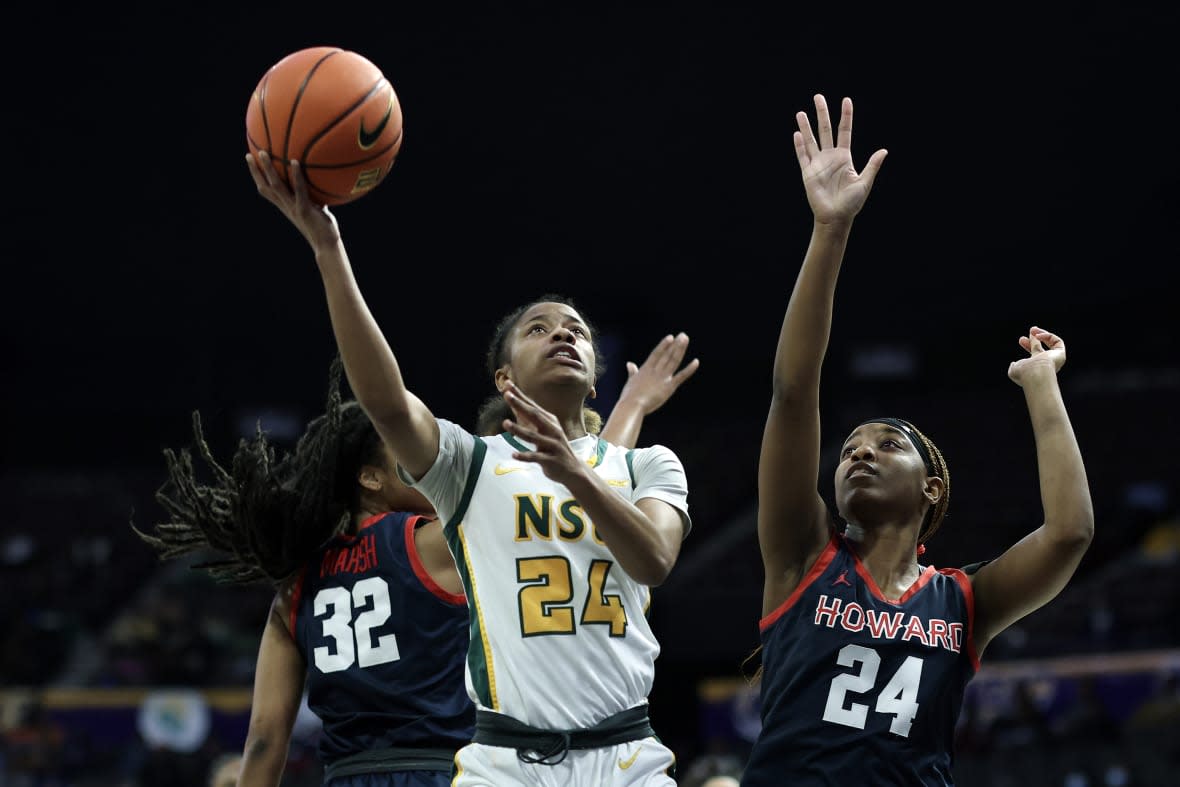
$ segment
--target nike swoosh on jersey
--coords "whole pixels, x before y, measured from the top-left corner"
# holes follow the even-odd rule
[[[627,760],[619,759],[618,762],[618,766],[623,770],[627,770],[634,764],[642,749],[642,745],[640,745],[632,755]]]
[[[506,467],[497,463],[494,469],[495,475],[504,475],[516,471],[526,469],[522,466],[516,466]]]
[[[370,132],[366,129],[363,117],[360,123],[358,134],[358,144],[362,150],[366,150],[372,147],[378,140],[389,121],[392,113],[393,105],[392,96],[383,116],[374,130]]]

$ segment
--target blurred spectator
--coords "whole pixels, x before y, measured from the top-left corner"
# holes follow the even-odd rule
[[[743,768],[743,762],[735,755],[713,754],[705,754],[694,760],[679,779],[678,783],[683,787],[738,787]]]
[[[1140,541],[1139,549],[1144,556],[1152,560],[1163,562],[1169,562],[1180,558],[1180,516],[1163,519],[1149,528]]]
[[[1136,710],[1126,722],[1126,728],[1129,734],[1136,736],[1149,731],[1166,730],[1176,735],[1176,740],[1180,741],[1180,675],[1171,672],[1163,679],[1159,690]]]
[[[1016,683],[1013,689],[1013,702],[1007,710],[996,717],[988,727],[987,744],[991,750],[999,752],[1014,750],[1042,749],[1051,743],[1052,735],[1047,717],[1037,704],[1030,683],[1022,680]]]
[[[0,771],[0,783],[14,787],[46,787],[64,785],[62,767],[64,759],[65,733],[62,727],[51,719],[42,701],[33,701],[25,706],[20,722],[6,732],[4,738],[4,771]]]
[[[968,691],[965,695],[963,704],[955,731],[955,739],[954,750],[957,755],[969,756],[985,751],[987,745],[988,727],[981,718],[980,707],[980,700],[977,692]]]
[[[1072,706],[1063,713],[1055,726],[1055,734],[1061,740],[1074,744],[1110,744],[1118,741],[1121,736],[1120,726],[1103,701],[1097,689],[1097,678],[1093,675],[1084,675],[1077,682],[1077,695]]]
[[[1059,743],[1055,748],[1064,766],[1066,783],[1079,785],[1102,785],[1106,787],[1128,787],[1131,783],[1130,767],[1119,744],[1122,734],[1119,722],[1110,712],[1100,695],[1096,675],[1084,675],[1076,682],[1077,692],[1074,702],[1061,716],[1054,728]]]

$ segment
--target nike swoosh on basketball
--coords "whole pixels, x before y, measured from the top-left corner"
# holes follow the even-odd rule
[[[629,769],[635,762],[643,746],[640,746],[627,760],[619,759],[618,762],[618,766],[623,770]]]
[[[358,135],[358,142],[361,149],[366,150],[370,148],[376,143],[391,117],[393,106],[392,97],[383,116],[374,130],[370,132],[366,129],[364,119],[361,119]]]
[[[494,469],[495,475],[504,475],[516,471],[526,469],[522,466],[518,466],[506,467],[497,463]]]

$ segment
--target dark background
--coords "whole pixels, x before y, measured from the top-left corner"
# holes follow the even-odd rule
[[[664,333],[686,331],[701,371],[645,428],[642,442],[669,444],[685,461],[695,528],[671,581],[656,593],[652,616],[663,644],[652,707],[670,738],[692,736],[692,716],[671,711],[702,675],[731,674],[756,643],[761,568],[748,520],[754,501],[757,450],[778,329],[811,223],[791,142],[796,110],[813,111],[813,93],[856,102],[853,154],[858,167],[880,146],[890,155],[854,231],[839,289],[824,389],[825,440],[840,440],[858,418],[886,412],[915,420],[941,447],[955,476],[951,514],[929,557],[940,566],[985,558],[1039,523],[1035,456],[1021,394],[1005,375],[1032,323],[1062,334],[1070,352],[1061,380],[1090,471],[1100,536],[1082,574],[1141,535],[1143,494],[1153,517],[1174,507],[1179,432],[1173,411],[1180,383],[1174,315],[1177,104],[1174,9],[1082,3],[1056,13],[1025,5],[948,5],[931,12],[879,6],[631,3],[591,7],[361,4],[212,11],[190,6],[73,9],[43,4],[17,29],[38,45],[10,65],[6,94],[8,274],[1,313],[5,365],[0,448],[12,521],[27,524],[59,502],[55,476],[75,486],[114,484],[121,492],[91,517],[123,538],[127,521],[156,515],[150,492],[162,478],[161,448],[189,443],[189,411],[199,408],[222,455],[259,419],[280,437],[320,408],[334,345],[318,275],[304,240],[254,189],[245,165],[245,107],[258,78],[280,57],[306,46],[334,44],[369,56],[394,84],[405,116],[405,141],[393,172],[371,195],[335,210],[363,290],[402,364],[408,383],[440,415],[468,424],[491,389],[482,358],[494,321],[511,308],[549,290],[572,294],[613,349],[603,404],[620,388],[625,360],[640,361]],[[858,362],[903,357],[910,370],[898,376],[866,374]]]

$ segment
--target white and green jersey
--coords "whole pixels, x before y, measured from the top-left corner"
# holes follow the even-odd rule
[[[466,681],[469,694],[478,707],[499,712],[540,729],[567,729],[588,727],[611,715],[647,702],[659,647],[647,620],[651,589],[629,578],[597,535],[592,522],[566,487],[547,478],[537,464],[512,459],[513,450],[532,450],[508,434],[479,439],[450,421],[440,419],[440,455],[418,483],[402,476],[425,495],[437,511],[465,587],[471,619]],[[686,534],[689,528],[686,479],[681,461],[663,445],[629,450],[588,435],[570,445],[612,488],[632,502],[648,497],[663,500],[681,512]]]

